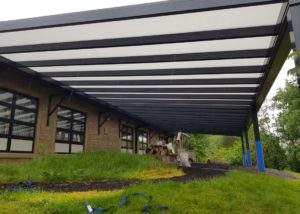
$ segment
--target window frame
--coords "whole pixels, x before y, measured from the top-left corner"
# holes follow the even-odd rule
[[[130,153],[134,154],[134,128],[128,125],[122,124],[120,124],[120,128],[119,133],[121,141],[121,150],[126,150],[126,151],[128,154],[131,149],[131,151]],[[126,147],[123,146],[123,142],[126,142]],[[132,147],[128,147],[128,143],[129,143],[133,146]],[[123,136],[127,136],[126,139],[123,139]],[[131,141],[129,138],[130,134],[131,136]],[[126,131],[123,130],[125,129]],[[130,130],[132,131],[129,131]]]
[[[56,143],[63,144],[68,144],[69,146],[69,151],[67,152],[57,152],[53,151],[57,154],[75,154],[74,152],[72,153],[72,145],[82,145],[83,147],[83,153],[85,150],[85,144],[86,130],[86,126],[87,116],[85,112],[80,111],[76,109],[71,108],[60,105],[59,104],[57,111],[56,131],[55,132],[55,145]],[[70,122],[70,129],[59,128],[57,124],[58,120],[59,119],[65,120]],[[58,140],[57,137],[57,132],[59,131],[69,133],[69,138],[66,142],[66,140]],[[58,115],[58,112],[60,108],[64,109],[65,110],[69,110],[71,111],[71,115],[70,118]],[[82,127],[84,127],[82,132],[80,131],[73,130],[73,126],[74,122],[83,124],[84,126]],[[83,140],[82,143],[73,141],[73,134],[78,134],[83,136]],[[84,121],[74,119],[74,115],[75,113],[79,113],[83,115],[84,115]]]
[[[34,153],[35,149],[36,131],[38,115],[39,107],[39,99],[30,95],[29,95],[13,90],[2,87],[0,87],[0,90],[5,91],[12,94],[12,99],[11,103],[4,102],[0,100],[0,105],[3,106],[10,108],[10,113],[9,118],[0,118],[0,122],[7,123],[8,125],[8,134],[0,134],[0,138],[5,138],[7,139],[7,143],[6,150],[0,150],[0,153]],[[11,143],[13,139],[20,140],[28,140],[32,141],[32,147],[31,151],[11,151]],[[13,132],[14,124],[27,126],[33,128],[33,130],[32,137],[14,135]],[[18,120],[15,120],[16,110],[22,110],[27,112],[34,113],[35,117],[34,121],[32,123]],[[24,97],[35,101],[35,109],[29,108],[19,105],[16,104],[17,98],[17,96],[22,96]]]
[[[137,153],[139,153],[139,151],[144,151],[144,153],[147,149],[149,144],[149,132],[146,130],[140,130],[140,129],[136,132],[138,132],[137,135]],[[146,144],[142,141],[144,140],[140,141],[139,138],[141,135],[143,139],[146,138]],[[140,145],[142,145],[142,149],[140,149]],[[145,148],[143,147],[146,146]]]

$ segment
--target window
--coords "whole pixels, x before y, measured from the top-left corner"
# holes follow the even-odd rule
[[[129,126],[125,125],[121,125],[120,130],[120,136],[122,141],[121,150],[123,152],[129,153],[133,153],[133,128]]]
[[[140,130],[138,130],[138,154],[145,154],[146,152],[146,150],[148,146],[148,132]]]
[[[162,135],[159,135],[159,141],[161,141],[163,143],[168,143],[166,141],[166,137]]]
[[[84,148],[85,128],[86,115],[83,113],[70,109],[62,107],[59,107],[58,110],[57,122],[56,135],[55,152],[58,153],[76,153],[83,152]]]
[[[34,139],[36,122],[37,108],[37,99],[27,96],[1,89],[0,88],[0,152],[19,152],[32,153],[34,148]]]

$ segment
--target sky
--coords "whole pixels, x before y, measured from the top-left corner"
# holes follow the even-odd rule
[[[65,13],[80,11],[97,9],[106,8],[116,7],[130,5],[139,4],[163,1],[161,0],[83,0],[85,1],[79,0],[74,1],[70,0],[7,0],[1,0],[0,15],[0,21],[19,19],[26,18]],[[294,66],[293,60],[287,60],[282,68],[267,97],[267,99],[271,99],[276,93],[279,87],[283,88],[285,84],[285,80],[287,77],[287,71]]]

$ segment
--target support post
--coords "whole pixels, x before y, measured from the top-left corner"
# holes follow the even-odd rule
[[[252,119],[254,132],[255,140],[256,153],[257,163],[258,170],[259,172],[263,172],[265,171],[264,156],[263,152],[263,148],[262,144],[260,140],[260,135],[258,121],[257,112],[255,108],[254,108],[252,112]]]
[[[252,167],[252,161],[250,147],[249,143],[248,130],[249,129],[245,128],[245,132],[246,148],[246,155],[247,165],[248,167]]]
[[[300,0],[289,0],[289,6],[288,19],[290,35],[292,46],[293,49],[297,51],[300,51]],[[299,56],[296,60],[295,58],[295,64],[296,66],[300,66],[300,58]],[[298,73],[297,77],[297,81],[299,89],[299,94],[300,92],[300,76]]]
[[[246,167],[247,165],[247,160],[245,152],[244,141],[244,137],[242,132],[241,139],[242,152],[243,166]]]

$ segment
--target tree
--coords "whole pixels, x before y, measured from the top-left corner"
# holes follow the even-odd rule
[[[273,101],[271,100],[266,99],[263,104],[258,114],[259,120],[260,130],[266,133],[272,133],[274,132],[275,114],[274,114],[276,110],[274,108]]]
[[[280,145],[279,138],[269,133],[261,132],[261,137],[264,143],[264,158],[266,167],[276,169],[282,170],[283,169],[287,166],[287,158],[285,152],[285,151]]]
[[[292,144],[294,145],[289,145],[288,148],[288,163],[290,167],[291,170],[298,172],[300,172],[300,145],[298,144]]]
[[[273,99],[274,103],[274,107],[278,109],[279,111],[278,117],[276,121],[276,128],[280,138],[282,142],[287,143],[287,161],[291,169],[295,171],[300,172],[300,93],[299,89],[300,85],[297,85],[297,77],[298,79],[298,84],[300,84],[299,80],[300,70],[300,66],[298,65],[289,71],[289,74],[294,78],[290,81],[286,81],[286,87],[278,91],[276,95]],[[300,51],[295,51],[289,56],[295,60],[300,58]]]
[[[202,162],[206,162],[207,158],[206,153],[207,155],[207,150],[209,142],[207,136],[203,135],[190,135],[190,136],[187,140],[185,147],[189,149],[193,149],[196,154],[197,160],[197,162],[201,163]]]
[[[277,131],[281,139],[288,143],[293,143],[291,144],[299,143],[300,137],[300,96],[297,85],[295,81],[287,81],[285,89],[279,89],[276,95],[273,99],[275,107],[280,110],[277,118],[276,125]]]

